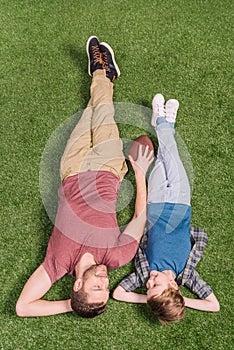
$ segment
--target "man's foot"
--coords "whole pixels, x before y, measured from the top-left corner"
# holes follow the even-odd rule
[[[106,75],[112,82],[120,76],[120,71],[118,66],[115,60],[114,53],[111,47],[107,43],[103,42],[101,43],[100,44],[100,50],[102,54],[103,66],[103,67],[106,71]]]
[[[151,125],[154,127],[156,127],[156,122],[159,117],[165,117],[165,111],[164,104],[165,100],[163,95],[161,94],[156,94],[153,99],[152,102],[153,113],[151,121]]]
[[[99,69],[103,69],[102,60],[99,44],[99,41],[97,37],[95,36],[91,36],[88,40],[86,45],[86,49],[88,57],[88,73],[91,77],[95,71]]]
[[[166,116],[166,120],[170,123],[174,124],[176,120],[176,117],[179,106],[179,104],[178,100],[175,99],[171,99],[167,101],[165,107]]]

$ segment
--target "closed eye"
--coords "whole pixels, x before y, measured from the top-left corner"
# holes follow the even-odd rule
[[[105,291],[109,293],[109,289],[107,288],[102,288],[99,286],[95,286],[91,289],[94,291]]]

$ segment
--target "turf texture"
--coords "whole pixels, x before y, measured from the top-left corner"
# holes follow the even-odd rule
[[[189,349],[211,349],[224,350],[233,348],[232,328],[233,272],[233,117],[233,48],[232,1],[170,0],[103,1],[57,0],[26,1],[1,0],[0,23],[0,48],[1,176],[1,213],[0,258],[1,274],[0,321],[1,327],[0,350],[51,349],[151,350]],[[167,328],[156,322],[144,306],[119,303],[110,298],[108,311],[96,319],[90,320],[81,319],[72,314],[40,318],[18,318],[15,313],[15,303],[26,280],[43,259],[52,228],[52,224],[43,206],[39,185],[40,160],[46,144],[54,130],[68,118],[84,108],[88,102],[90,78],[87,74],[86,40],[91,35],[96,35],[114,48],[122,76],[115,82],[114,101],[142,105],[150,109],[154,94],[161,91],[167,99],[176,97],[180,102],[177,129],[188,149],[193,164],[194,178],[192,206],[193,210],[192,224],[207,229],[209,239],[203,258],[198,267],[198,271],[213,288],[221,306],[220,313],[207,313],[188,309],[184,320]],[[53,286],[46,299],[68,298],[73,280],[66,276]],[[111,289],[128,273],[132,271],[133,267],[131,263],[110,273]],[[121,125],[120,130],[121,137],[135,138],[145,130]],[[130,219],[133,209],[131,205],[117,216],[122,225]],[[130,173],[126,177],[131,181],[134,175]],[[185,296],[191,294],[183,289]]]

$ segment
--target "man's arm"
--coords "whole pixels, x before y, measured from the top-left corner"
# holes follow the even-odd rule
[[[203,299],[195,299],[184,297],[185,305],[187,307],[203,311],[213,312],[217,312],[220,310],[220,306],[218,301],[214,293],[211,293],[208,297],[202,300]]]
[[[145,175],[141,174],[136,174],[136,194],[135,211],[133,216],[131,220],[128,224],[123,233],[128,235],[140,242],[141,238],[143,234],[146,222],[146,184]]]
[[[41,299],[47,292],[51,287],[51,282],[49,277],[47,273],[42,265],[40,265],[31,276],[25,285],[21,293],[16,305],[16,315],[23,317],[46,316],[68,312],[72,311],[70,300],[50,301],[43,300]]]
[[[153,151],[149,152],[148,146],[147,145],[143,151],[142,145],[139,145],[138,152],[138,156],[135,162],[131,156],[129,156],[133,169],[135,173],[136,185],[136,192],[135,211],[132,219],[128,225],[123,233],[127,234],[135,239],[139,242],[143,234],[146,221],[146,208],[147,200],[146,181],[145,176],[148,169],[153,160]]]
[[[134,303],[145,303],[147,302],[146,297],[146,295],[133,292],[129,292],[125,291],[125,289],[119,285],[120,286],[117,286],[113,293],[113,298],[119,301],[129,302]]]

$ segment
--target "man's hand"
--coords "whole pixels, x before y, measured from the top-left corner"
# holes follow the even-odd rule
[[[148,144],[145,148],[142,144],[139,144],[137,158],[138,159],[134,160],[133,159],[131,155],[129,155],[129,159],[136,175],[139,173],[141,173],[145,176],[146,173],[151,163],[153,162],[154,158],[154,153],[152,149],[150,152]]]

